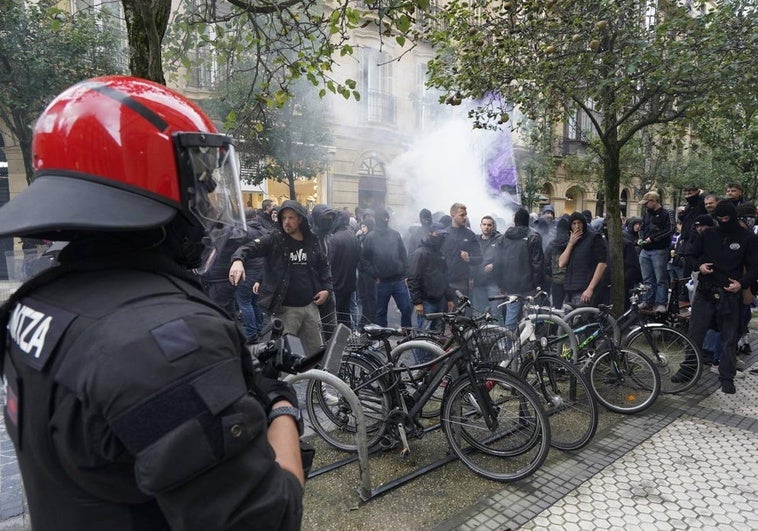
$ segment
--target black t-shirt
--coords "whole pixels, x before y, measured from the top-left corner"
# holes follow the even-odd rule
[[[310,250],[306,248],[304,241],[298,241],[286,235],[285,243],[289,256],[290,263],[289,272],[289,283],[287,291],[282,304],[285,306],[300,307],[308,305],[312,300],[316,293],[313,280],[313,274],[308,260],[316,258],[309,256]]]

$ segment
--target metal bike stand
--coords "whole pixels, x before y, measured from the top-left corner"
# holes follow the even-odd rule
[[[367,445],[366,422],[362,406],[358,398],[348,384],[335,375],[320,369],[312,369],[302,373],[287,376],[284,380],[293,384],[299,381],[310,379],[320,381],[334,387],[346,399],[356,416],[356,431],[355,438],[357,449],[360,480],[359,495],[362,501],[368,501],[373,495],[369,467],[369,454]]]

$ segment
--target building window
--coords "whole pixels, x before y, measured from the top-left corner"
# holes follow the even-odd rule
[[[386,54],[374,49],[366,48],[363,52],[363,62],[362,79],[364,100],[366,105],[367,121],[372,122],[392,125],[396,124],[396,102],[393,93],[393,74],[391,58]]]

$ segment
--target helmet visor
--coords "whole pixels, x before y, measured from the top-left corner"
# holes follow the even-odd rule
[[[229,240],[244,236],[246,231],[245,217],[239,177],[239,160],[230,138],[219,134],[197,133],[177,133],[176,139],[183,182],[185,183],[187,209],[205,229],[204,248],[201,264],[198,269],[199,274],[206,272],[212,265],[214,259]]]

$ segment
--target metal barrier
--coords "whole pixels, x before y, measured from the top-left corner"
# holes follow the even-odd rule
[[[319,369],[312,369],[299,374],[289,375],[283,380],[293,384],[299,381],[313,379],[327,384],[334,387],[348,402],[356,416],[356,432],[355,437],[357,449],[360,480],[359,494],[362,501],[368,501],[373,495],[369,466],[365,416],[360,401],[348,384],[335,375]]]

